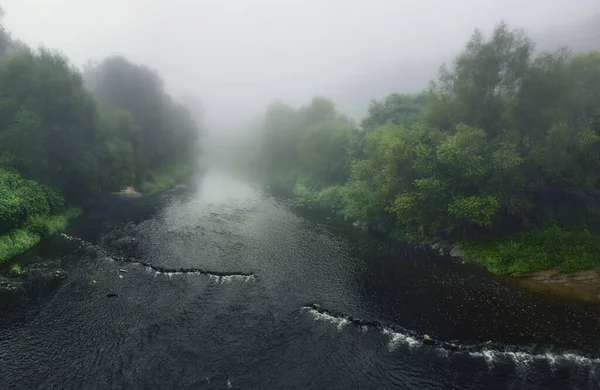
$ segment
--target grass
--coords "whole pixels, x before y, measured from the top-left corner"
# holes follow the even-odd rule
[[[0,263],[5,262],[12,258],[25,252],[39,243],[42,239],[56,234],[65,230],[69,221],[78,217],[82,211],[78,208],[71,208],[62,213],[51,216],[38,216],[30,218],[22,228],[18,229],[13,229],[0,236]]]
[[[183,164],[184,165],[179,165],[173,166],[159,172],[155,172],[151,174],[151,180],[143,182],[140,187],[141,193],[144,195],[154,195],[163,192],[172,188],[179,182],[190,176],[193,172],[192,166]]]
[[[10,269],[10,273],[14,275],[18,275],[22,274],[22,270],[19,264],[13,264]]]
[[[538,229],[504,237],[497,241],[464,242],[460,244],[465,260],[483,264],[489,271],[495,274],[509,274],[518,275],[542,270],[555,269],[567,273],[592,269],[600,265],[600,235],[591,233],[586,229],[579,231],[567,231],[555,225],[546,229]]]
[[[25,229],[14,229],[0,236],[0,263],[5,262],[13,257],[23,253],[36,245],[40,242],[41,238],[38,234],[33,233]]]

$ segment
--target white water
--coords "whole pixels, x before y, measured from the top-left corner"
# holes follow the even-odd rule
[[[537,354],[532,354],[522,351],[501,351],[485,348],[480,351],[472,352],[468,352],[469,357],[484,359],[490,365],[501,362],[511,361],[518,366],[525,366],[538,361],[545,361],[552,367],[558,364],[567,364],[583,366],[587,366],[600,365],[600,358],[591,358],[571,352],[557,353],[549,352]],[[397,347],[402,346],[410,348],[434,348],[439,351],[442,355],[447,356],[452,353],[459,354],[466,352],[463,350],[453,351],[440,347],[428,345],[408,334],[396,331],[389,328],[383,328],[380,333],[389,339],[387,346],[390,352],[394,351]],[[303,307],[303,310],[308,311],[316,321],[321,321],[330,323],[336,326],[340,332],[345,326],[351,322],[345,318],[334,316],[327,313],[324,313],[309,307]],[[369,328],[368,326],[361,326],[362,333],[366,333]]]

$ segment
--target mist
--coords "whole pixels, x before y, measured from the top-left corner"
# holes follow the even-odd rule
[[[341,111],[358,120],[365,116],[370,99],[380,99],[393,92],[416,92],[426,87],[440,65],[458,53],[477,27],[488,33],[501,20],[541,36],[555,34],[557,43],[562,34],[556,32],[588,20],[600,11],[600,6],[596,0],[556,1],[535,0],[525,3],[514,0],[499,2],[469,0],[451,1],[434,0],[422,1],[300,1],[253,0],[197,1],[175,0],[168,2],[144,1],[57,0],[50,2],[27,0],[3,1],[6,28],[16,37],[33,47],[40,45],[61,50],[78,66],[113,55],[123,55],[134,62],[156,69],[165,81],[167,89],[176,97],[193,94],[201,99],[205,113],[204,121],[209,131],[219,133],[231,131],[240,123],[262,114],[267,104],[278,98],[295,105],[303,104],[316,95],[328,96],[336,102]]]
[[[5,0],[0,7],[0,362],[0,388],[264,388],[268,389],[407,388],[590,388],[600,380],[600,0],[170,0]]]

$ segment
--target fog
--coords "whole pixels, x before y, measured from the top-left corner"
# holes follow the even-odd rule
[[[525,3],[521,1],[441,0],[398,1],[392,0],[286,0],[221,0],[207,1],[175,0],[159,2],[148,0],[9,0],[3,2],[6,28],[17,38],[32,46],[43,45],[61,50],[79,67],[89,59],[98,60],[110,55],[121,54],[134,61],[155,68],[163,78],[169,91],[177,98],[192,94],[202,99],[207,129],[221,133],[260,113],[270,101],[280,98],[292,104],[304,103],[314,95],[325,95],[336,101],[340,110],[355,118],[365,115],[370,98],[382,98],[390,92],[415,92],[425,87],[441,63],[459,51],[476,27],[489,32],[498,21],[503,20],[539,35],[565,28],[588,19],[600,11],[598,0],[533,0]]]

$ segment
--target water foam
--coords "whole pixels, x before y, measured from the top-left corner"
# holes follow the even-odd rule
[[[337,317],[310,307],[303,307],[303,310],[307,311],[312,315],[315,320],[320,321],[328,322],[334,324],[340,330],[346,325],[350,323],[348,319],[341,317]]]
[[[66,240],[80,243],[80,245],[88,244],[92,244],[80,238],[76,237],[70,236],[64,233],[60,233],[60,236],[66,239]]]
[[[234,281],[240,282],[244,282],[252,281],[256,279],[255,275],[236,274],[228,275],[208,274],[210,280],[211,280],[218,284],[230,283]]]
[[[84,245],[94,246],[108,261],[115,261],[126,262],[131,264],[143,266],[147,272],[154,272],[155,277],[161,275],[171,278],[174,276],[187,275],[203,275],[207,276],[212,280],[220,284],[236,281],[245,282],[256,280],[256,274],[249,272],[227,272],[209,271],[197,268],[170,268],[153,265],[137,259],[110,255],[102,248],[80,238],[71,236],[61,233],[60,236],[68,240],[80,243],[80,248]]]
[[[220,284],[227,283],[234,281],[240,281],[245,282],[256,279],[256,275],[252,273],[248,273],[242,272],[238,273],[232,272],[223,272],[209,271],[197,268],[169,268],[150,264],[137,259],[121,257],[109,257],[110,259],[118,261],[127,262],[131,264],[144,266],[147,272],[154,272],[154,276],[163,275],[172,278],[173,276],[186,275],[203,275],[207,276],[212,280]]]
[[[309,312],[315,320],[328,322],[337,326],[338,330],[349,324],[357,326],[363,334],[370,330],[378,331],[389,340],[387,345],[390,352],[402,345],[411,349],[426,347],[435,349],[440,356],[448,357],[452,354],[459,355],[466,354],[473,358],[484,359],[490,366],[497,363],[510,361],[518,367],[524,367],[535,362],[545,362],[551,366],[555,366],[559,364],[567,364],[585,366],[600,365],[600,358],[592,358],[573,352],[552,352],[548,351],[537,353],[524,350],[515,346],[495,345],[490,342],[474,345],[461,345],[433,339],[426,335],[420,335],[413,331],[396,326],[383,324],[377,321],[369,321],[355,318],[346,315],[336,314],[315,304],[302,307],[303,311]]]
[[[383,328],[381,331],[382,334],[386,336],[390,339],[388,343],[388,349],[391,351],[395,350],[399,345],[404,345],[410,348],[421,346],[422,342],[413,337],[408,334],[398,332],[388,328]]]
[[[538,353],[529,353],[522,351],[502,351],[484,348],[483,350],[469,352],[470,357],[484,358],[489,365],[502,361],[511,360],[518,365],[528,365],[537,361],[544,361],[553,366],[560,364],[574,364],[582,366],[600,365],[600,358],[591,358],[572,352],[556,353],[552,352]]]

